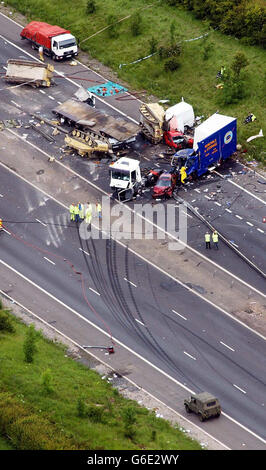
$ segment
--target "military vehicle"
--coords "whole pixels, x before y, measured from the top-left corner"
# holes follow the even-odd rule
[[[200,421],[204,422],[203,421],[211,417],[219,417],[221,413],[221,407],[218,399],[211,394],[207,392],[203,392],[198,394],[193,395],[188,399],[184,399],[184,403],[187,413],[195,412],[199,417]]]

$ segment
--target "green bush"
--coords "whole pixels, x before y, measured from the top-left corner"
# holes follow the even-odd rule
[[[11,318],[6,311],[2,310],[0,310],[0,331],[5,331],[10,333],[14,333],[15,331],[15,329],[12,323],[12,319]]]
[[[46,369],[42,374],[41,381],[42,387],[45,394],[49,394],[53,393],[54,390],[52,384],[52,376],[51,371],[50,369]]]
[[[142,18],[140,14],[141,13],[135,13],[132,17],[130,27],[131,32],[134,37],[135,37],[140,35],[142,31]]]
[[[104,410],[102,406],[99,406],[91,405],[87,407],[87,415],[91,421],[96,422],[98,423],[103,421],[103,414]]]
[[[30,325],[26,331],[26,335],[23,346],[25,362],[30,363],[32,363],[34,359],[34,356],[37,351],[36,343],[37,337],[37,335],[35,329],[33,325]]]
[[[83,399],[82,398],[78,398],[77,403],[76,410],[77,408],[77,416],[81,418],[83,418],[87,415],[86,410],[86,406]]]
[[[86,11],[87,14],[93,14],[96,10],[96,4],[94,0],[87,0]]]
[[[159,56],[161,60],[167,58],[173,57],[174,56],[176,57],[180,55],[182,50],[181,44],[172,44],[169,46],[161,46],[159,49]]]
[[[171,57],[165,62],[164,67],[165,71],[169,71],[172,72],[178,69],[180,66],[179,59],[178,61],[177,57]]]

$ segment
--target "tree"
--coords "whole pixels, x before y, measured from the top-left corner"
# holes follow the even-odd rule
[[[30,325],[26,332],[26,335],[23,346],[24,354],[25,361],[28,363],[32,363],[34,359],[34,356],[37,351],[36,343],[37,337],[36,331],[33,325]]]
[[[96,10],[96,4],[94,0],[87,0],[86,13],[89,14],[93,14]]]
[[[233,64],[232,62],[231,68],[234,74],[236,79],[240,77],[240,74],[243,68],[244,69],[249,64],[248,60],[244,53],[240,52],[236,53],[233,59]]]
[[[140,13],[136,12],[132,17],[130,29],[133,36],[138,36],[141,34],[142,30],[142,18],[140,14]]]

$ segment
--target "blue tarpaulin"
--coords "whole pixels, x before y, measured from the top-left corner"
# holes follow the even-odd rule
[[[88,88],[87,90],[92,93],[99,96],[103,96],[107,97],[109,96],[113,96],[119,93],[128,91],[127,90],[127,89],[120,85],[110,81],[107,82],[103,84]]]

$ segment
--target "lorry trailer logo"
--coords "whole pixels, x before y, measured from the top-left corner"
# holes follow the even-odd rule
[[[225,134],[224,139],[224,143],[227,144],[231,142],[233,138],[233,132],[231,131],[229,131]]]

